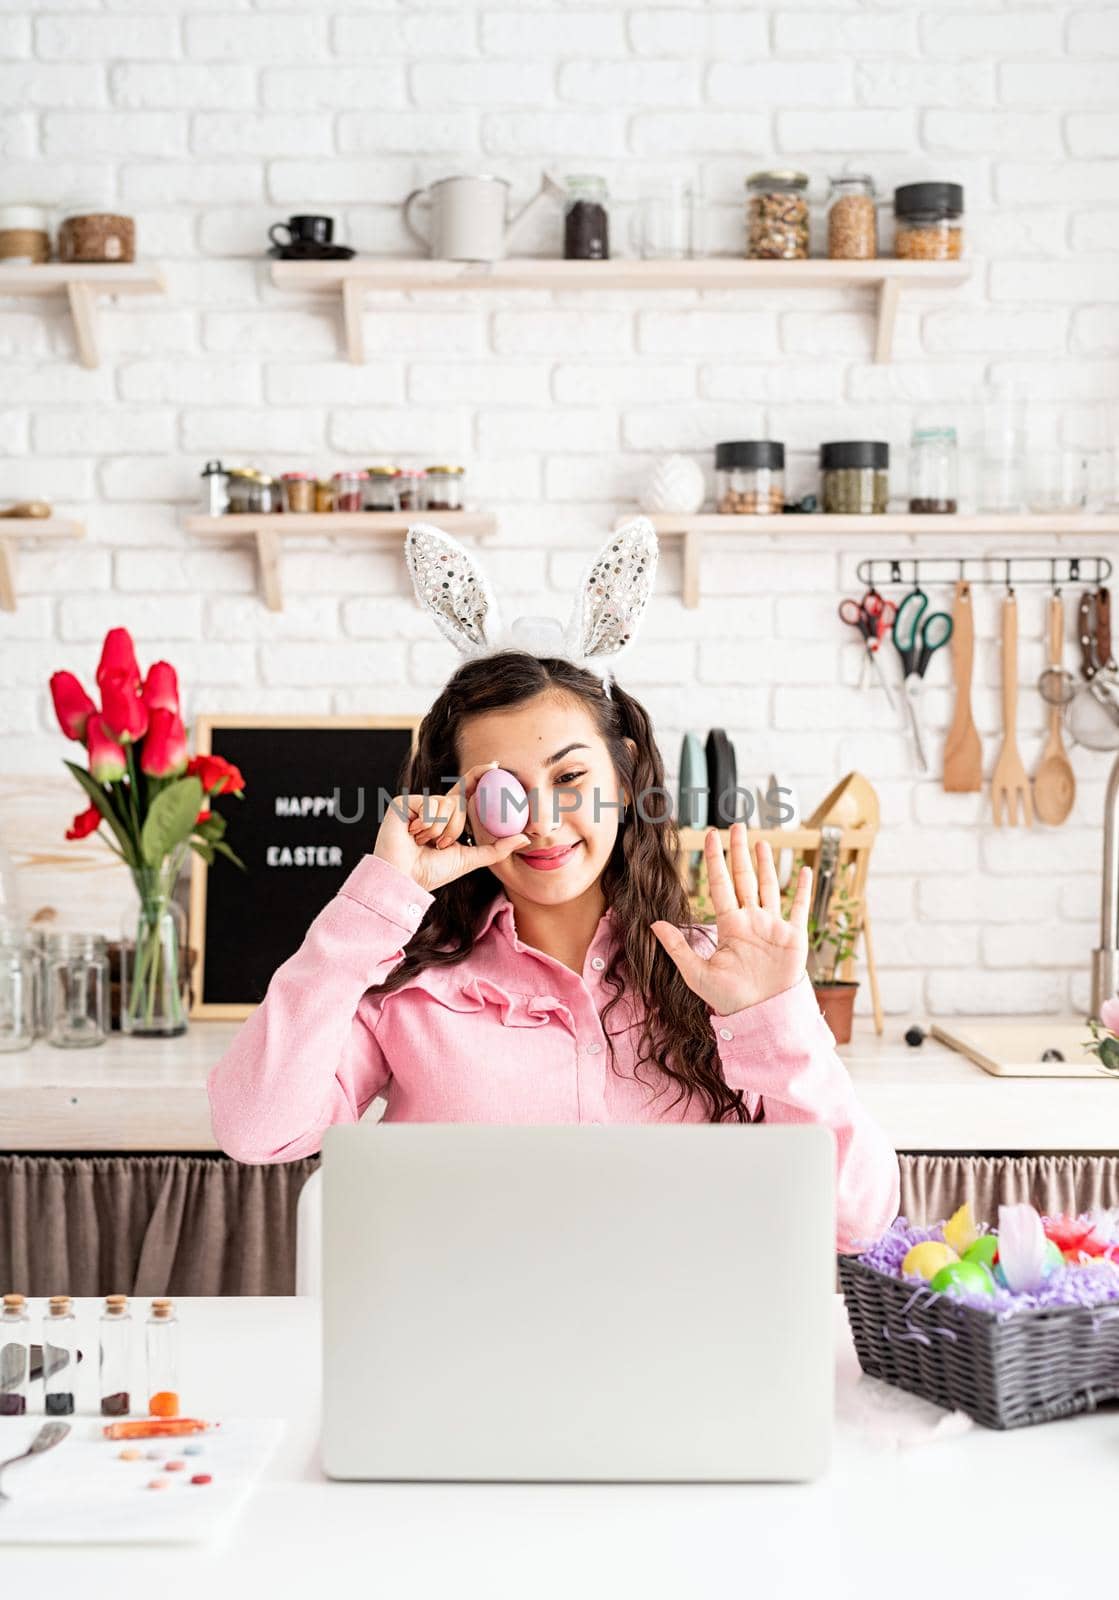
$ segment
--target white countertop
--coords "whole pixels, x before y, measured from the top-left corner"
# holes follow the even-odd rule
[[[305,1298],[180,1299],[183,1413],[208,1419],[284,1416],[287,1435],[222,1546],[139,1546],[6,1546],[1,1557],[5,1592],[36,1595],[48,1578],[84,1596],[290,1596],[319,1591],[438,1600],[561,1600],[733,1595],[853,1597],[996,1594],[1066,1596],[1112,1572],[1113,1477],[1119,1454],[1119,1414],[1116,1410],[1008,1431],[988,1430],[860,1374],[840,1297],[836,1297],[836,1425],[831,1470],[814,1484],[711,1485],[367,1484],[329,1482],[318,1463],[320,1371],[317,1301]],[[96,1413],[96,1363],[88,1354],[79,1369],[78,1408]],[[84,1350],[95,1349],[96,1300],[77,1301]],[[6,1442],[26,1432],[26,1419],[0,1419],[0,1459]]]
[[[204,1079],[240,1024],[194,1020],[182,1036],[164,1041],[112,1035],[102,1047],[66,1051],[37,1040],[30,1050],[0,1055],[0,1151],[214,1151]],[[928,1037],[915,1049],[903,1039],[911,1020],[888,1019],[882,1038],[875,1034],[870,1018],[857,1018],[851,1043],[839,1048],[861,1099],[900,1151],[1119,1151],[1119,1081],[1096,1079],[1020,1079],[992,1077],[961,1054]],[[956,1024],[990,1019],[956,1017]],[[375,1102],[370,1114],[379,1115],[384,1102]]]

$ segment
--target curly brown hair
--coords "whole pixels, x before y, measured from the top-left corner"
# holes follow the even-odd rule
[[[680,1087],[672,1105],[701,1093],[713,1122],[763,1120],[763,1109],[752,1119],[740,1090],[732,1090],[725,1081],[706,1002],[691,989],[649,928],[659,918],[681,927],[693,923],[690,903],[675,863],[679,840],[661,758],[646,709],[614,681],[607,697],[599,678],[561,658],[540,658],[513,649],[464,663],[452,676],[421,723],[415,749],[401,776],[402,789],[412,795],[445,793],[460,769],[456,735],[466,717],[512,707],[545,693],[564,694],[583,704],[607,747],[620,783],[642,803],[631,806],[600,879],[605,904],[613,910],[619,940],[602,978],[613,992],[601,1015],[613,1071],[618,1071],[608,1018],[626,992],[645,996],[635,1066],[648,1062]],[[494,880],[490,872],[472,872],[438,888],[422,923],[410,939],[403,958],[385,980],[366,991],[371,996],[392,993],[427,967],[455,966],[471,953],[476,927],[494,897]]]

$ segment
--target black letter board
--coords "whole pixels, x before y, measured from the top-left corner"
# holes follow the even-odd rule
[[[310,924],[363,856],[373,850],[381,820],[392,797],[401,793],[421,717],[292,716],[198,716],[194,723],[194,752],[219,755],[238,766],[244,780],[244,799],[215,797],[214,809],[227,820],[226,841],[248,870],[244,871],[218,854],[210,867],[192,851],[190,939],[198,950],[192,1017],[244,1019],[264,997],[271,975],[300,945]]]

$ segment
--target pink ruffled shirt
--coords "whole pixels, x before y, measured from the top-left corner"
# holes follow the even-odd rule
[[[367,853],[311,924],[299,949],[275,970],[263,1000],[207,1076],[212,1123],[218,1145],[233,1158],[250,1163],[284,1162],[317,1152],[329,1124],[358,1121],[378,1096],[385,1100],[383,1120],[518,1123],[707,1121],[706,1101],[697,1093],[688,1107],[684,1093],[647,1061],[633,1075],[641,1016],[625,993],[607,1017],[618,1064],[612,1071],[600,1010],[613,994],[602,982],[615,936],[612,909],[604,912],[579,973],[517,938],[513,905],[500,885],[469,956],[454,966],[423,971],[395,993],[367,997],[365,990],[390,975],[435,897],[382,857]],[[791,988],[730,1015],[708,1017],[728,1086],[741,1089],[752,1116],[763,1099],[765,1122],[823,1122],[834,1130],[837,1148],[837,1249],[847,1251],[882,1234],[899,1210],[899,1169],[893,1146],[860,1104],[806,973]],[[698,953],[711,955],[714,931],[696,923],[684,930]]]

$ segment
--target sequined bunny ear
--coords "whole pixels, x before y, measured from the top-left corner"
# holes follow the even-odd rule
[[[658,555],[658,544],[655,530],[649,517],[639,516],[626,523],[606,540],[588,566],[577,589],[566,635],[567,652],[571,658],[592,665],[608,658],[615,660],[632,644],[653,591]]]
[[[419,602],[429,611],[443,635],[466,656],[482,655],[491,650],[504,633],[499,606],[483,571],[463,544],[451,535],[431,524],[417,523],[409,527],[405,542],[405,558]]]

